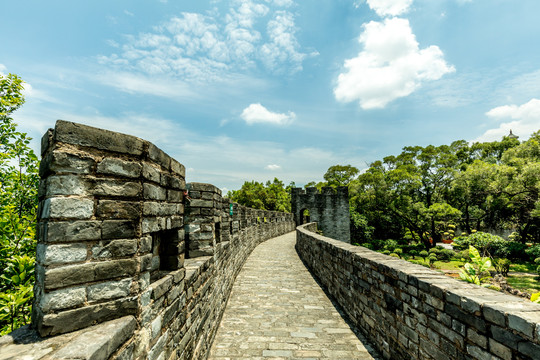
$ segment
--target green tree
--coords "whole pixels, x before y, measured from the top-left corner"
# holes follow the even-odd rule
[[[5,269],[5,275],[0,277],[0,333],[5,333],[29,321],[30,307],[32,295],[31,286],[34,280],[33,273],[33,264],[35,260],[35,233],[37,202],[37,192],[39,181],[38,169],[39,165],[38,159],[29,146],[31,139],[24,133],[17,131],[17,126],[10,115],[24,104],[23,87],[23,81],[15,75],[11,74],[4,76],[0,75],[0,254],[0,268]]]
[[[255,181],[246,181],[239,190],[228,191],[227,197],[236,202],[242,205],[257,209],[276,211],[291,212],[290,195],[290,188],[294,186],[292,182],[286,189],[283,182],[276,178],[272,182],[268,180],[265,184]]]
[[[335,165],[330,167],[324,175],[324,178],[328,184],[328,186],[347,186],[355,177],[360,171],[355,167],[350,165]]]

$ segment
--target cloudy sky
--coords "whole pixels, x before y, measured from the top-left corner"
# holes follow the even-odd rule
[[[26,103],[14,116],[21,129],[33,136],[35,149],[41,136],[58,118],[131,134],[150,140],[186,166],[188,181],[210,182],[225,190],[239,188],[245,180],[265,181],[275,177],[301,185],[312,180],[319,182],[329,165],[350,164],[361,168],[408,145],[448,144],[454,140],[483,141],[498,140],[511,129],[523,140],[540,128],[540,0],[212,0],[206,1],[128,0],[102,1],[19,0],[2,2],[0,28],[0,73],[16,73],[26,81]]]

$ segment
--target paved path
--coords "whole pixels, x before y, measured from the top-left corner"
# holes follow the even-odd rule
[[[236,279],[227,307],[210,354],[210,359],[220,360],[234,359],[374,359],[375,353],[355,335],[323,291],[315,281],[298,256],[294,248],[296,238],[295,231],[285,235],[271,239],[259,245],[250,256]]]

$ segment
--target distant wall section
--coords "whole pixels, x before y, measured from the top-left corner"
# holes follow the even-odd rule
[[[331,187],[323,187],[321,193],[314,187],[309,187],[305,190],[293,187],[291,197],[292,212],[297,226],[302,225],[303,211],[308,209],[310,222],[317,222],[320,230],[322,230],[325,236],[345,242],[350,243],[350,219],[348,193],[348,187],[339,187],[335,189]]]

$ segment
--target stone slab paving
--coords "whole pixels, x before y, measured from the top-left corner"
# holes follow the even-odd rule
[[[239,359],[381,359],[363,337],[355,334],[311,275],[298,256],[294,247],[296,240],[296,232],[291,233],[271,239],[259,245],[250,256],[236,279],[228,304],[211,350],[209,359],[220,360]]]

